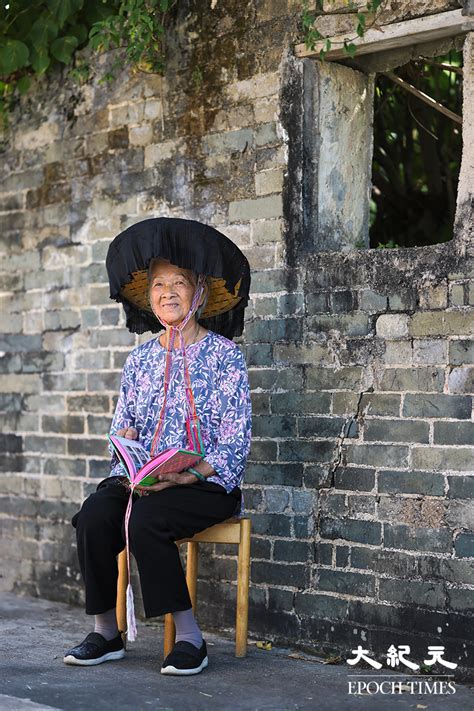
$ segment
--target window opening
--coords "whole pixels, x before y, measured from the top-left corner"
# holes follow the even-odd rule
[[[374,152],[372,166],[372,191],[370,207],[370,247],[409,247],[435,244],[452,240],[456,203],[457,186],[462,152],[462,52],[453,50],[446,54],[429,58],[423,57],[409,62],[390,72],[382,72],[376,75],[374,103]]]

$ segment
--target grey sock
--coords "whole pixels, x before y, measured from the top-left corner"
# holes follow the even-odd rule
[[[94,631],[102,635],[106,640],[110,640],[116,637],[119,633],[117,624],[116,613],[116,607],[106,612],[95,616],[95,622]]]
[[[191,643],[199,649],[201,647],[203,639],[201,632],[195,620],[192,608],[189,608],[188,610],[173,612],[173,617],[176,629],[176,642],[181,641],[186,641]]]

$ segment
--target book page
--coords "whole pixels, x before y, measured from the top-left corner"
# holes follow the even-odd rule
[[[150,455],[138,441],[116,436],[113,436],[116,445],[120,445],[120,448],[125,456],[130,460],[134,468],[135,472],[139,471],[150,459]]]

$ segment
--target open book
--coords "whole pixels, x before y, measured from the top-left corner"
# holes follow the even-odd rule
[[[145,486],[155,484],[158,480],[153,474],[184,471],[198,462],[205,455],[191,450],[172,448],[167,449],[152,457],[138,441],[113,435],[109,435],[108,438],[114,450],[124,467],[131,482]]]

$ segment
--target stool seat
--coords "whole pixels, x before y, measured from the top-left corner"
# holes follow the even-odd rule
[[[186,538],[176,541],[176,545],[187,543],[186,579],[193,609],[197,607],[197,583],[199,548],[199,543],[234,544],[238,545],[237,597],[235,657],[245,657],[247,652],[248,624],[248,602],[250,559],[251,520],[247,518],[231,518],[223,522],[214,525],[196,534],[190,538]],[[119,555],[118,562],[119,572],[117,590],[117,616],[118,626],[125,643],[126,629],[126,589],[128,582],[126,555],[125,549]],[[165,658],[171,651],[175,641],[175,629],[172,613],[165,614],[164,653]]]

